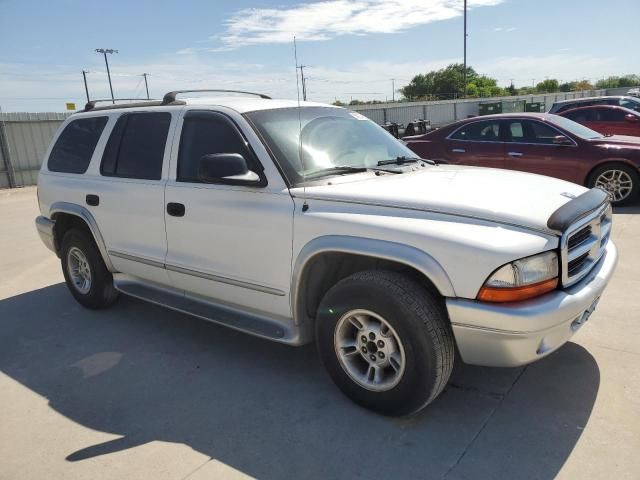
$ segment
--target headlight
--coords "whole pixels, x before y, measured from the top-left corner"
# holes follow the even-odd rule
[[[496,270],[487,280],[478,294],[477,299],[482,301],[493,302],[510,302],[524,300],[538,296],[555,289],[558,284],[558,258],[555,252],[550,251],[515,261],[505,265]]]

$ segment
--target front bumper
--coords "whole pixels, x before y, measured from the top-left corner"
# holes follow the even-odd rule
[[[498,367],[513,367],[530,363],[549,354],[567,342],[571,337],[588,318],[609,281],[617,264],[617,250],[613,242],[609,240],[605,253],[598,263],[584,279],[569,288],[552,292],[531,300],[510,304],[494,304],[458,298],[448,298],[446,302],[455,338],[463,361],[469,364]]]
[[[56,251],[53,230],[55,222],[43,216],[38,216],[35,221],[36,227],[39,235],[41,239],[45,246],[55,253],[57,253]]]

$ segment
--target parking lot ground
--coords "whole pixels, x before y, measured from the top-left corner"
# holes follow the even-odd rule
[[[429,408],[410,418],[390,419],[361,409],[342,396],[324,372],[312,346],[294,348],[262,340],[124,296],[113,309],[91,312],[79,306],[65,288],[58,260],[40,243],[33,222],[37,212],[36,189],[0,190],[0,479],[113,479],[298,478],[311,479],[366,478],[389,479],[640,479],[640,206],[629,207],[615,212],[613,236],[620,250],[619,269],[590,320],[565,347],[541,361],[519,369],[459,368],[444,393]]]

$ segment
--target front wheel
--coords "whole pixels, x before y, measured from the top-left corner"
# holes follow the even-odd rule
[[[356,273],[342,280],[329,290],[320,304],[316,326],[317,345],[322,361],[336,385],[353,401],[365,407],[387,415],[405,415],[418,411],[436,398],[445,387],[453,368],[455,350],[452,332],[441,297],[402,274],[380,269]]]
[[[597,187],[606,191],[609,195],[613,205],[623,205],[630,202],[637,196],[640,187],[639,177],[638,172],[629,166],[621,163],[616,165],[612,163],[601,166],[595,169],[589,177],[588,186],[591,188]]]

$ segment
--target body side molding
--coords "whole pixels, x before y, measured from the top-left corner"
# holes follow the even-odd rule
[[[299,312],[301,283],[305,269],[312,259],[321,254],[331,252],[352,254],[384,259],[404,264],[419,271],[427,277],[444,297],[456,297],[452,283],[442,266],[429,254],[414,247],[390,241],[340,235],[329,235],[313,239],[302,248],[296,260],[292,276],[292,293],[291,297],[292,311],[296,324],[301,323],[303,314]]]
[[[49,209],[49,218],[55,221],[55,215],[62,213],[74,215],[81,218],[86,223],[90,230],[107,268],[111,272],[116,272],[111,261],[103,238],[94,217],[86,208],[76,204],[67,202],[54,202]]]

